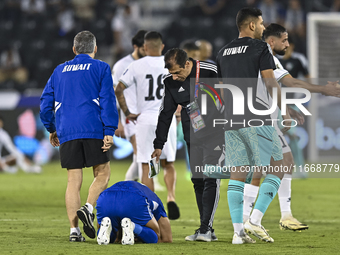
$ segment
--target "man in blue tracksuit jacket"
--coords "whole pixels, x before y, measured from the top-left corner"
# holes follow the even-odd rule
[[[71,227],[70,236],[70,241],[85,241],[78,226],[78,218],[84,223],[84,232],[91,238],[95,238],[95,230],[93,226],[94,215],[93,208],[100,193],[106,189],[110,176],[109,154],[108,150],[113,144],[113,136],[118,124],[118,115],[110,67],[107,63],[93,59],[97,50],[95,35],[88,31],[82,31],[75,36],[73,50],[76,56],[73,60],[65,62],[57,67],[48,81],[41,97],[40,110],[40,117],[45,127],[50,133],[50,141],[53,146],[60,146],[60,154],[61,166],[68,169],[68,183],[65,197],[67,212]],[[86,205],[81,207],[80,192],[82,181],[82,167],[93,167],[94,181],[90,187]]]

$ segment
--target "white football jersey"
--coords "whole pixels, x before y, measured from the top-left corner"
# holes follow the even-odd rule
[[[143,58],[132,62],[122,75],[119,80],[121,82],[128,88],[134,85],[136,86],[137,96],[137,107],[140,114],[137,120],[138,123],[153,125],[157,125],[159,111],[162,101],[164,90],[163,77],[168,74],[168,70],[164,66],[164,56],[147,56]]]
[[[277,57],[273,56],[274,60],[274,61],[276,68],[274,71],[274,75],[278,83],[281,85],[280,81],[284,76],[289,75],[289,72],[285,69],[284,68]]]
[[[135,61],[131,54],[129,54],[123,58],[116,62],[116,63],[113,67],[112,72],[113,84],[115,88],[118,85],[119,79],[123,73],[130,64]],[[130,112],[133,113],[137,114],[136,93],[136,86],[130,86],[130,87],[124,90],[123,92],[126,102],[127,105]]]
[[[284,69],[281,63],[280,62],[277,57],[273,56],[276,68],[274,71],[274,75],[276,79],[280,86],[281,86],[280,80],[285,76],[290,74],[289,73],[286,69]],[[271,114],[271,118],[273,119],[277,119],[278,118],[278,114],[279,108],[277,107],[275,111]],[[269,104],[272,105],[273,100],[271,99],[273,98],[269,97]]]

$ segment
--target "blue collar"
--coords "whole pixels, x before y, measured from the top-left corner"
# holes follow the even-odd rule
[[[76,58],[89,58],[93,59],[87,54],[79,54],[74,57]]]

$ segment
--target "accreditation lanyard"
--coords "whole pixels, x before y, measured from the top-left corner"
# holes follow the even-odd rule
[[[200,61],[198,60],[196,60],[196,73],[195,88],[195,99],[198,98],[199,83],[200,67]]]
[[[200,63],[197,59],[196,64],[196,72],[195,91],[195,99],[194,101],[187,105],[186,109],[188,114],[189,115],[193,130],[196,132],[205,127],[205,124],[200,112],[199,106],[197,102],[199,85],[200,65]]]

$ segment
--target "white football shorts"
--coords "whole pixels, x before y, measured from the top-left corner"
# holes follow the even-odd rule
[[[131,137],[136,134],[136,124],[131,121],[127,120],[125,115],[121,110],[121,123],[124,128],[124,133],[127,140],[130,140]]]
[[[151,155],[154,150],[153,146],[153,142],[156,136],[155,131],[157,126],[153,125],[149,125],[143,124],[137,122],[136,126],[136,132],[137,154],[137,163],[148,163],[151,159]],[[175,116],[174,116],[169,130],[167,142],[164,145],[160,159],[165,159],[169,162],[174,162],[176,158],[177,144],[177,129]]]
[[[277,122],[274,122],[274,128],[275,128],[278,135],[279,139],[281,143],[282,149],[282,154],[284,154],[290,152],[291,152],[291,150],[289,146],[289,145],[286,140],[285,137],[280,129],[277,124]]]

